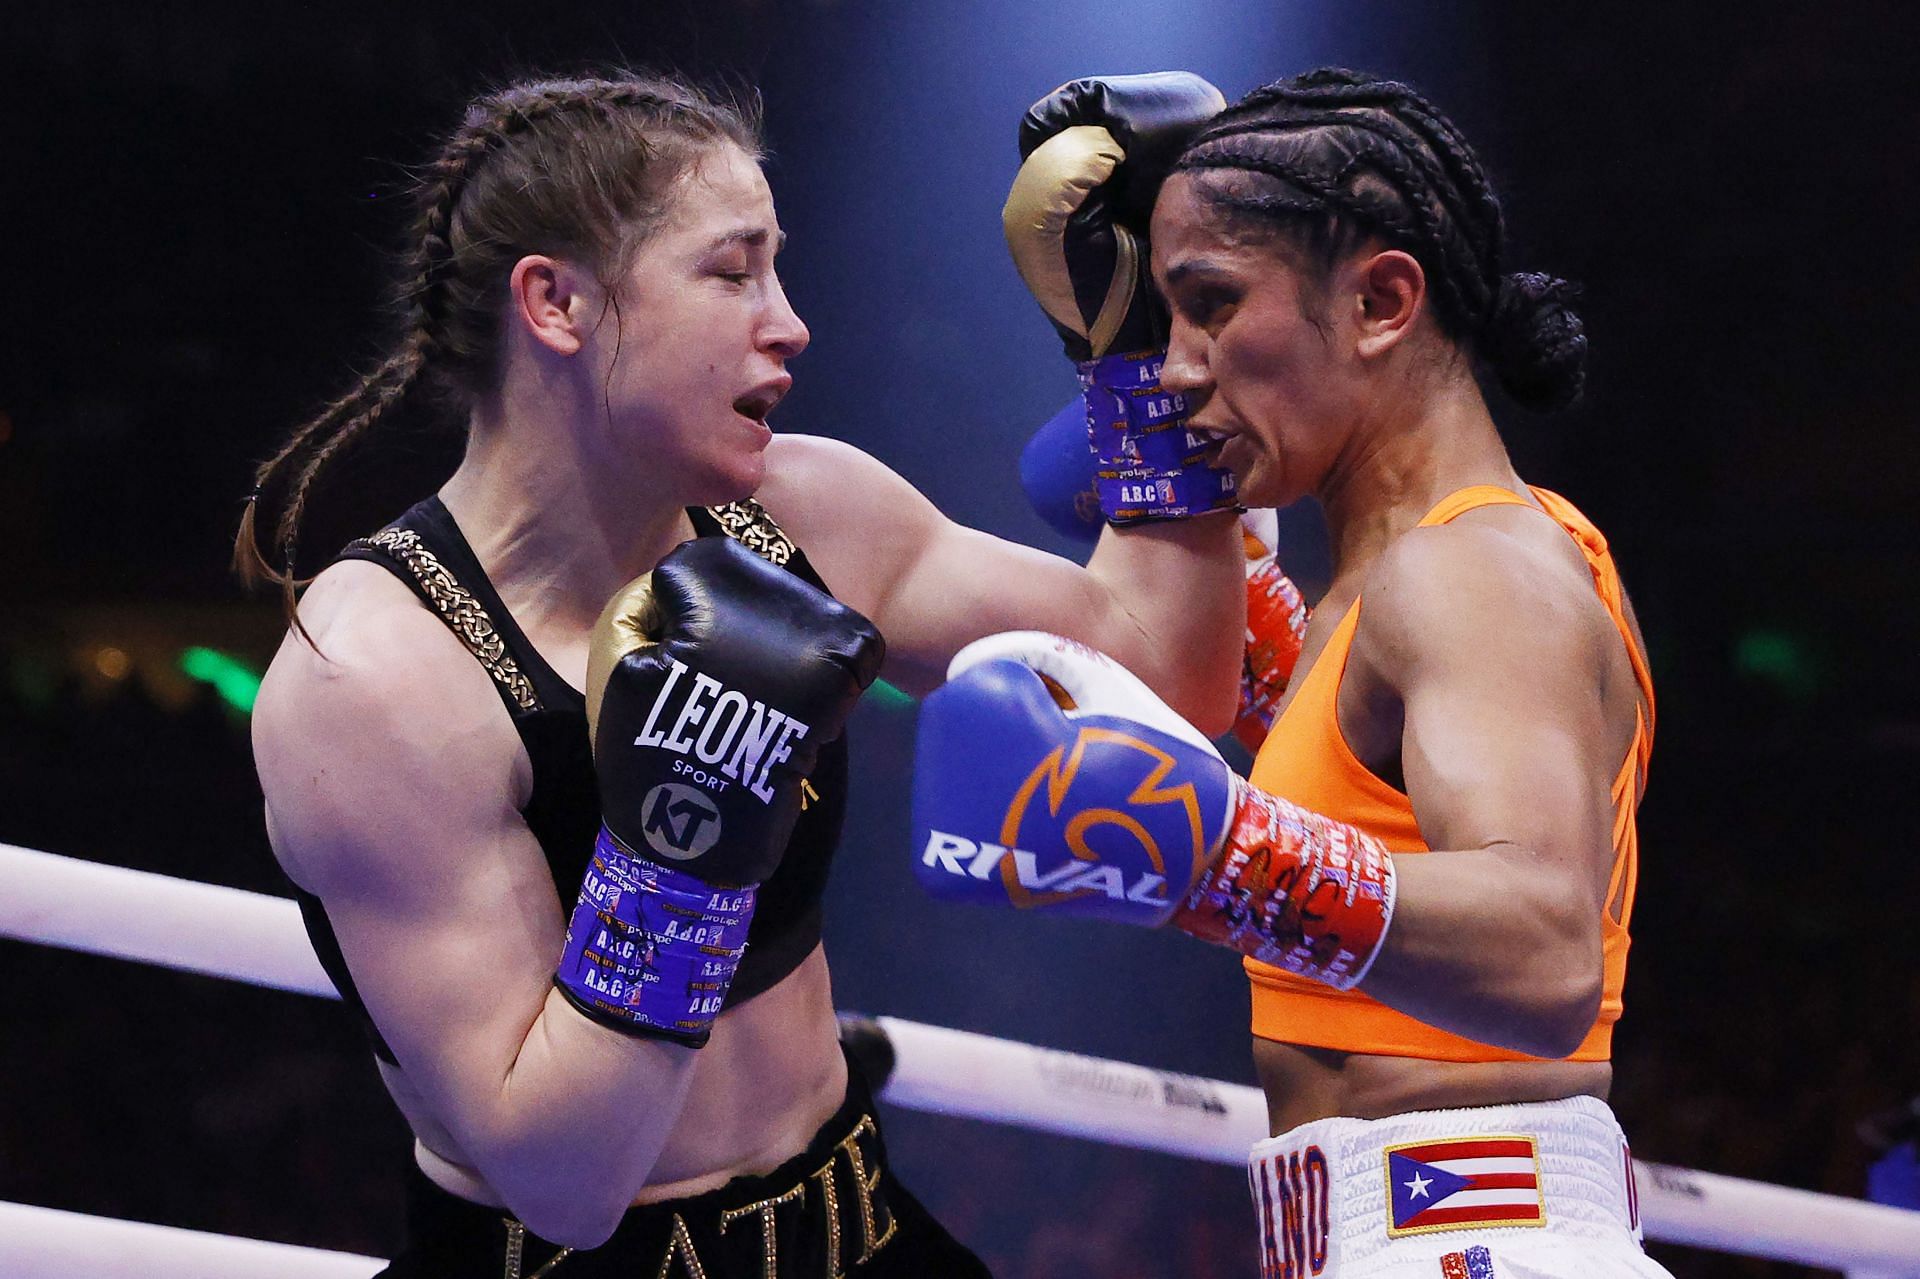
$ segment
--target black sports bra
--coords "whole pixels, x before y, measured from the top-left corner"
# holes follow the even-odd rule
[[[569,911],[592,851],[601,818],[583,694],[566,683],[537,652],[509,614],[448,510],[437,497],[428,497],[374,536],[351,543],[335,557],[380,563],[409,585],[457,636],[489,674],[531,760],[533,785],[522,814],[546,856],[560,910]],[[761,886],[745,955],[725,1002],[731,1008],[771,988],[798,967],[821,940],[821,900],[844,817],[848,753],[845,735],[822,750],[787,850],[775,874]],[[823,591],[825,585],[800,551],[755,501],[749,498],[723,507],[687,510],[698,536],[729,536]],[[398,1065],[357,993],[321,901],[296,887],[295,893],[313,948],[346,1004],[354,1010],[378,1057]]]

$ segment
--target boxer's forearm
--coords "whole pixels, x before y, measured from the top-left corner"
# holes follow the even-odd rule
[[[1237,703],[1246,618],[1244,557],[1237,518],[1229,512],[1183,520],[1154,522],[1105,530],[1087,567],[1103,591],[1109,609],[1090,625],[1094,633],[1075,636],[1114,657],[1163,697],[1174,710],[1212,738],[1230,727]]]
[[[1601,995],[1603,968],[1599,916],[1585,887],[1543,865],[1539,854],[1514,845],[1397,856],[1398,900],[1394,922],[1363,988],[1369,995],[1422,1021],[1479,1041],[1543,1057],[1562,1057],[1576,1049],[1593,1024]]]
[[[647,1179],[680,1114],[692,1076],[696,1051],[668,1041],[629,1038],[585,1019],[557,991],[551,992],[513,1061],[483,1097],[469,1098],[467,1120],[456,1132],[484,1178],[506,1201],[506,1206],[538,1236],[575,1247],[592,1247],[605,1240]]]
[[[1106,530],[1087,566],[954,523],[893,470],[856,448],[834,441],[798,436],[777,438],[777,462],[759,496],[767,508],[800,544],[838,596],[873,620],[887,639],[886,679],[914,694],[928,693],[944,679],[949,661],[966,644],[995,632],[1031,629],[1061,633],[1117,657],[1209,736],[1227,731],[1237,702],[1245,621],[1245,556],[1236,520],[1227,513]]]

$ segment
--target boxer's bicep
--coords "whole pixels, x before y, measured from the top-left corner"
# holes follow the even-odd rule
[[[1427,844],[1436,849],[1476,849],[1498,845],[1528,849],[1540,873],[1592,884],[1602,897],[1611,853],[1609,787],[1620,761],[1607,759],[1608,734],[1588,626],[1536,582],[1518,577],[1485,582],[1483,597],[1432,601],[1420,648],[1403,670],[1401,760],[1406,787]]]
[[[1396,553],[1397,562],[1368,584],[1348,677],[1382,683],[1402,708],[1400,752],[1405,788],[1431,853],[1398,856],[1399,898],[1387,943],[1367,983],[1370,993],[1396,1008],[1458,1033],[1550,1057],[1572,1049],[1590,1026],[1601,977],[1600,923],[1611,852],[1607,728],[1599,691],[1591,620],[1573,583],[1483,531],[1452,530]]]
[[[545,857],[512,803],[514,734],[490,689],[467,687],[480,668],[431,671],[366,657],[354,638],[335,635],[326,659],[305,655],[310,672],[268,683],[256,713],[256,750],[275,849],[295,879],[321,899],[357,990],[399,1063],[452,1129],[498,1089],[544,1001],[563,925]]]
[[[1096,644],[1121,632],[1124,620],[1110,592],[1089,572],[1071,561],[963,526],[947,518],[907,480],[864,452],[839,442],[809,437],[783,437],[777,441],[761,497],[770,512],[804,549],[831,592],[875,622],[887,640],[886,679],[918,693],[939,684],[951,657],[973,639],[1009,629],[1053,630]]]
[[[957,524],[943,515],[905,479],[853,446],[814,437],[787,436],[774,441],[761,500],[806,552],[832,593],[876,622],[888,642],[885,678],[916,693],[938,686],[953,655],[976,638],[1008,630],[1044,630],[1069,636],[1119,660],[1209,736],[1226,731],[1233,714],[1245,620],[1244,555],[1235,520],[1225,515],[1106,531],[1087,566]]]
[[[1037,630],[1067,635],[1125,660],[1135,655],[1122,633],[1131,630],[1126,618],[1097,579],[1080,566],[1062,558],[944,520],[925,539],[899,579],[887,613],[899,623],[905,646],[930,687],[943,679],[946,666],[960,649],[983,636],[1011,630]]]

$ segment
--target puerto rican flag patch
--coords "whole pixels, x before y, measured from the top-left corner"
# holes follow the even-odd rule
[[[1536,1141],[1529,1136],[1491,1135],[1441,1141],[1401,1144],[1384,1148],[1389,1209],[1389,1238],[1454,1230],[1545,1226],[1546,1217],[1540,1182]]]

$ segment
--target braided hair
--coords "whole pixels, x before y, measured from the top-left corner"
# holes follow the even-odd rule
[[[1550,412],[1576,401],[1584,384],[1587,344],[1581,319],[1570,307],[1576,292],[1566,281],[1541,273],[1505,273],[1506,231],[1503,210],[1480,163],[1456,127],[1425,98],[1405,84],[1329,67],[1257,89],[1215,117],[1186,147],[1172,171],[1189,173],[1203,202],[1259,234],[1281,234],[1302,251],[1310,266],[1324,275],[1343,256],[1373,236],[1414,256],[1429,278],[1435,318],[1443,333],[1460,345],[1524,407]]]
[[[530,253],[551,253],[592,268],[608,288],[667,213],[670,185],[709,148],[728,142],[759,158],[761,148],[756,104],[723,102],[673,77],[625,75],[612,78],[523,80],[470,102],[462,122],[411,184],[414,215],[392,289],[402,333],[378,365],[295,430],[260,467],[236,537],[234,565],[246,583],[277,582],[290,623],[304,636],[294,609],[300,529],[315,482],[328,466],[413,395],[430,390],[444,403],[463,408],[498,388],[502,356],[503,286],[517,260]],[[269,554],[257,540],[262,495],[278,498]]]

